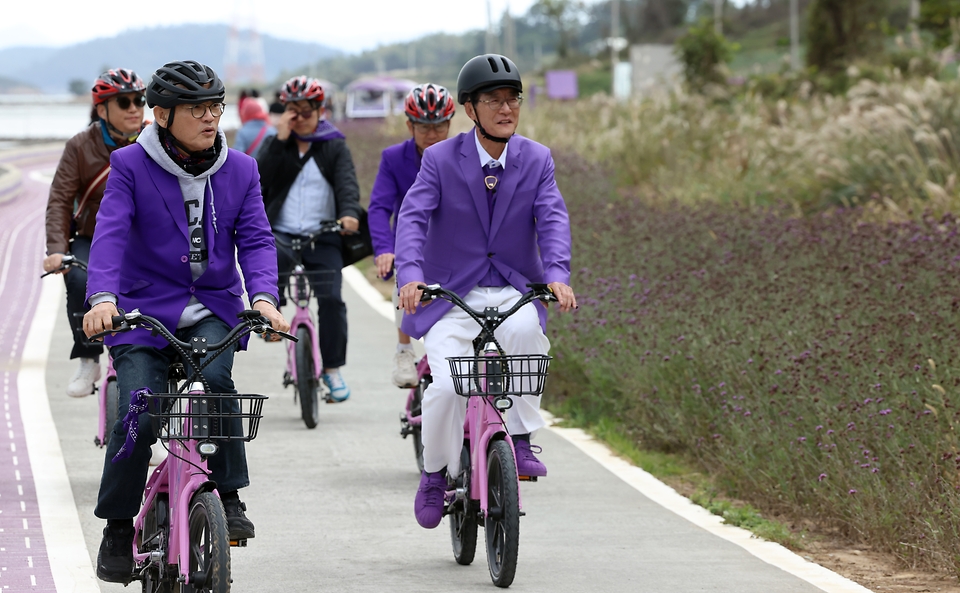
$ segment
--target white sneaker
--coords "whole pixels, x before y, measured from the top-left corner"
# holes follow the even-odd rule
[[[396,352],[394,359],[394,368],[392,374],[392,380],[397,387],[404,388],[411,388],[416,386],[418,379],[418,375],[416,365],[416,357],[415,352],[411,349],[402,349]]]
[[[73,397],[84,397],[93,393],[95,388],[95,384],[101,377],[101,371],[99,363],[89,358],[81,358],[79,367],[70,381],[66,390],[68,396]]]

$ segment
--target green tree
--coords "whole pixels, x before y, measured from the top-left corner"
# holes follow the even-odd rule
[[[698,24],[692,26],[677,40],[674,52],[683,65],[685,79],[692,88],[699,90],[709,83],[724,83],[725,79],[719,68],[720,65],[729,63],[733,57],[734,46],[726,40],[722,34],[716,33],[712,21],[708,19],[701,19]]]
[[[921,29],[928,30],[933,33],[936,45],[941,48],[956,42],[953,38],[953,30],[960,26],[960,3],[956,0],[922,0],[921,5],[920,16],[918,25]]]
[[[87,81],[83,79],[71,79],[68,84],[69,92],[77,96],[81,96],[90,93],[91,84]]]
[[[837,70],[843,68],[856,58],[867,56],[882,50],[883,35],[882,23],[889,10],[889,0],[814,0],[810,6],[807,28],[807,64],[822,70]]]
[[[584,13],[585,6],[583,0],[539,0],[531,7],[529,13],[535,19],[549,24],[558,34],[557,54],[562,60],[568,57],[573,33]]]

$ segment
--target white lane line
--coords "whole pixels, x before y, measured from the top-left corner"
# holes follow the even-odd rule
[[[33,319],[25,342],[18,379],[19,401],[26,442],[26,447],[31,466],[38,469],[33,472],[39,513],[51,571],[57,591],[64,593],[100,593],[84,538],[57,431],[51,414],[45,381],[45,373],[49,348],[56,317],[51,312],[61,310],[63,296],[62,283],[44,281]]]
[[[610,449],[581,430],[551,426],[554,418],[544,410],[543,416],[549,422],[546,428],[574,445],[623,481],[657,504],[715,535],[742,548],[759,559],[801,579],[828,593],[873,593],[868,589],[820,565],[808,561],[778,544],[757,538],[749,531],[723,523],[722,518],[695,504],[647,472],[614,455]],[[343,277],[354,291],[358,293],[374,310],[393,322],[394,316],[392,304],[386,301],[354,265],[343,269]]]

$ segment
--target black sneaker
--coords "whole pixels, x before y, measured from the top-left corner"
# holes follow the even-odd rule
[[[251,520],[245,516],[246,505],[238,499],[222,501],[225,511],[228,527],[228,535],[230,540],[240,540],[255,538],[255,527]]]
[[[96,574],[99,579],[108,582],[128,584],[132,579],[134,568],[133,545],[134,531],[132,526],[121,528],[112,528],[108,525],[104,530],[97,560]]]

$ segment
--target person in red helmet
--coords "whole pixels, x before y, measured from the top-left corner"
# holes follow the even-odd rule
[[[65,253],[87,262],[97,216],[110,168],[109,163],[110,155],[115,149],[134,143],[144,126],[145,84],[133,70],[119,68],[106,71],[95,80],[91,92],[97,119],[67,142],[51,185],[46,212],[46,256],[42,263],[45,273],[59,270]],[[99,360],[104,347],[88,343],[73,314],[85,312],[86,272],[79,268],[69,268],[62,271],[66,287],[67,299],[66,310],[75,337],[70,359],[80,358],[80,364],[67,386],[66,393],[72,397],[81,397],[91,394],[101,374]]]
[[[378,274],[382,278],[386,280],[392,276],[394,264],[396,219],[406,192],[413,184],[420,169],[422,155],[425,149],[447,138],[451,122],[456,110],[454,99],[446,88],[432,83],[415,86],[408,94],[405,101],[406,126],[412,137],[401,143],[387,148],[383,151],[379,170],[371,192],[368,220]],[[393,383],[402,389],[415,386],[418,379],[416,360],[410,337],[400,329],[403,311],[397,308],[396,321],[398,332],[398,343],[392,374]],[[394,290],[394,307],[398,305],[398,292]]]
[[[279,99],[285,109],[277,125],[277,134],[265,140],[256,157],[259,164],[263,197],[267,215],[275,235],[286,244],[298,238],[310,247],[302,251],[303,264],[309,274],[318,305],[319,346],[324,366],[321,378],[329,390],[332,401],[341,402],[349,397],[350,391],[339,370],[346,363],[347,323],[346,307],[341,296],[343,258],[341,251],[341,238],[335,233],[318,233],[323,222],[339,220],[345,232],[358,232],[361,213],[358,184],[352,157],[343,134],[325,119],[324,90],[317,79],[303,76],[288,79],[281,88]],[[284,279],[292,270],[295,263],[282,247],[277,250],[280,277]]]

